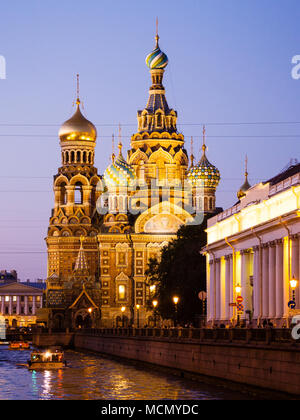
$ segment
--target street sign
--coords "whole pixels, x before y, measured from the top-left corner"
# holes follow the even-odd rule
[[[296,302],[293,300],[292,300],[288,302],[288,307],[291,309],[295,309],[296,306]]]
[[[205,300],[207,296],[207,293],[204,291],[200,291],[198,295],[199,299],[201,300]]]
[[[229,303],[230,308],[231,307],[234,307],[238,305],[235,303]]]
[[[237,311],[239,312],[243,312],[244,308],[243,304],[239,303],[237,305]]]
[[[236,300],[238,303],[242,303],[244,299],[243,298],[242,296],[238,296],[236,299]]]

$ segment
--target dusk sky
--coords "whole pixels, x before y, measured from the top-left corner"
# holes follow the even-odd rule
[[[153,0],[149,2],[116,0],[56,1],[12,0],[1,4],[0,53],[6,60],[6,80],[0,80],[0,134],[1,148],[0,269],[17,269],[21,280],[43,278],[47,276],[47,258],[45,241],[50,213],[54,203],[52,187],[53,176],[61,164],[58,131],[60,125],[73,114],[76,91],[76,73],[80,73],[80,94],[84,107],[84,115],[97,126],[98,132],[95,165],[102,175],[109,162],[112,133],[118,134],[118,123],[122,125],[124,150],[129,147],[130,137],[137,129],[136,112],[147,104],[150,75],[145,63],[145,57],[154,48],[155,18],[159,18],[160,47],[168,56],[169,62],[164,79],[169,106],[178,111],[178,129],[185,135],[186,147],[190,153],[190,137],[194,136],[194,149],[199,160],[202,123],[206,123],[208,159],[217,166],[221,173],[222,180],[217,191],[217,205],[225,209],[236,203],[236,192],[243,182],[244,162],[247,153],[249,162],[249,179],[251,184],[266,180],[281,171],[293,157],[299,159],[300,121],[300,81],[292,78],[292,57],[300,54],[300,0]]]

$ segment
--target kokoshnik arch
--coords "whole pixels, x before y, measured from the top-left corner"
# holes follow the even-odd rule
[[[163,78],[168,59],[159,46],[159,36],[156,35],[155,48],[145,59],[150,71],[152,82],[146,107],[137,113],[138,131],[131,137],[131,147],[124,159],[120,142],[118,156],[112,154],[111,163],[101,177],[94,165],[97,131],[94,125],[82,115],[78,93],[75,114],[63,124],[59,132],[62,164],[54,178],[55,203],[52,212],[46,241],[48,249],[48,273],[46,299],[48,324],[55,327],[113,326],[136,323],[137,313],[135,308],[138,304],[140,324],[153,322],[152,312],[147,309],[146,301],[152,296],[146,282],[145,272],[149,258],[159,257],[162,248],[175,237],[179,226],[194,221],[199,214],[216,214],[215,194],[220,178],[220,173],[206,158],[205,132],[203,136],[202,157],[196,165],[192,156],[190,166],[187,152],[184,147],[184,136],[177,131],[177,112],[170,108],[166,99]],[[131,207],[140,210],[132,215]]]

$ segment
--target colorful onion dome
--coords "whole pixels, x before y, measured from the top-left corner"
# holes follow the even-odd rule
[[[198,164],[190,168],[187,174],[188,182],[193,186],[201,186],[205,188],[212,188],[216,189],[220,181],[220,173],[218,169],[208,161],[205,153],[206,147],[204,144],[202,148],[203,150],[203,154]]]
[[[93,123],[92,123],[83,116],[80,109],[80,101],[78,98],[76,102],[77,106],[76,111],[72,117],[68,120],[64,122],[59,131],[59,136],[62,141],[71,141],[82,140],[95,141],[97,137],[97,132],[96,128]]]
[[[146,61],[145,59],[147,65],[151,70],[154,69],[164,69],[168,64],[168,58],[166,54],[161,51],[158,42],[159,38],[157,34],[156,39],[156,46],[154,50],[148,55],[147,54]]]
[[[134,182],[135,178],[135,174],[134,170],[131,165],[127,163],[122,155],[121,148],[122,150],[122,145],[120,142],[119,147],[119,156],[115,159],[114,154],[111,159],[113,160],[112,164],[108,166],[104,173],[104,179],[105,183],[108,188],[110,187],[127,186]]]

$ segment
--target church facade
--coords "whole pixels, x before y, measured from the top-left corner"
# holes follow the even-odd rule
[[[102,176],[94,165],[97,133],[96,127],[82,115],[79,94],[75,114],[63,124],[59,132],[61,151],[61,166],[54,178],[54,191],[55,199],[46,240],[48,251],[48,273],[46,297],[48,324],[54,327],[88,327],[101,326],[108,327],[125,325],[150,324],[153,320],[151,305],[151,293],[145,273],[150,258],[159,257],[162,248],[175,238],[178,228],[187,223],[201,223],[205,214],[215,214],[215,193],[221,176],[216,167],[209,162],[206,156],[205,131],[203,135],[202,157],[196,165],[192,156],[190,165],[183,134],[177,131],[177,112],[168,105],[162,80],[169,59],[160,49],[157,34],[155,48],[146,58],[146,63],[150,70],[152,84],[149,90],[149,97],[146,107],[137,113],[138,129],[131,139],[130,149],[124,158],[121,141],[117,156],[112,152],[111,163]]]

